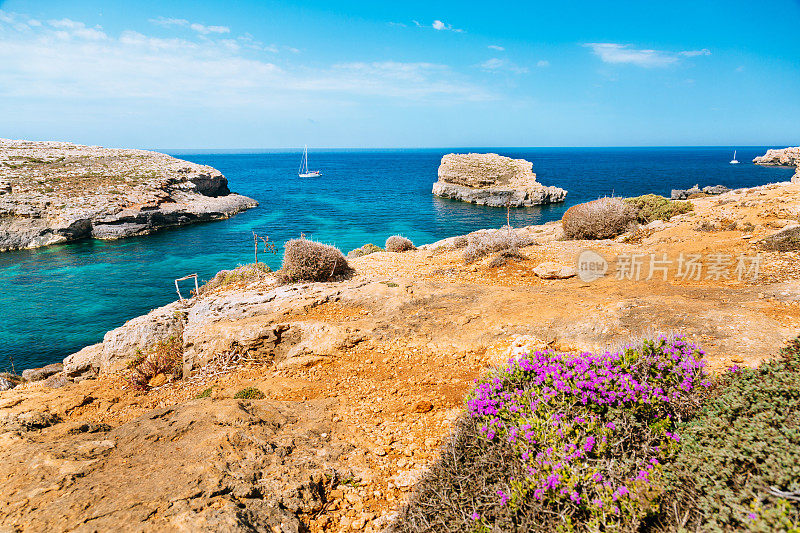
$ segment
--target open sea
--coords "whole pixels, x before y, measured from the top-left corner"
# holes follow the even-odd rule
[[[87,345],[101,341],[104,333],[139,315],[177,299],[173,279],[196,272],[201,280],[209,280],[217,271],[253,261],[253,230],[280,244],[301,234],[338,247],[345,252],[369,242],[382,246],[387,236],[400,233],[419,245],[483,228],[500,227],[506,223],[506,210],[434,198],[431,193],[441,156],[450,152],[494,152],[531,161],[539,182],[569,190],[565,204],[512,210],[511,221],[515,227],[557,220],[569,206],[606,195],[629,196],[653,193],[669,196],[670,189],[722,184],[733,189],[789,180],[794,169],[754,166],[750,161],[771,147],[737,147],[739,165],[728,164],[734,149],[726,147],[662,148],[529,148],[309,151],[309,167],[323,170],[319,178],[297,178],[300,152],[259,151],[250,152],[166,151],[176,157],[215,167],[228,177],[230,190],[259,200],[260,206],[227,220],[165,230],[152,235],[115,241],[87,241],[32,250],[0,253],[0,370],[36,367],[55,362]],[[278,269],[282,250],[275,255],[260,253],[260,259]]]

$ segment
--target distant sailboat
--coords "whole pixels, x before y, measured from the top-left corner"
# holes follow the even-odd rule
[[[320,176],[320,171],[309,171],[308,166],[307,144],[304,149],[298,174],[299,177],[316,177]]]
[[[728,163],[732,164],[739,164],[739,162],[736,158],[736,151],[735,149],[733,159]]]

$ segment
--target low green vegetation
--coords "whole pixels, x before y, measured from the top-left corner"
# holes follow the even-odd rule
[[[733,367],[718,379],[698,415],[680,429],[681,444],[676,454],[665,467],[662,521],[668,531],[682,526],[690,531],[718,532],[735,531],[779,531],[800,532],[800,337],[783,349],[778,359],[766,363],[755,369]]]
[[[380,247],[371,243],[369,243],[350,251],[347,255],[348,258],[356,258],[365,256],[376,252],[380,252],[385,251]]]
[[[466,409],[442,455],[416,487],[410,501],[391,530],[396,532],[651,531],[687,532],[769,531],[800,532],[800,340],[794,340],[777,359],[752,370],[735,368],[714,379],[704,372],[701,350],[683,339],[662,337],[612,353],[559,354],[551,351],[531,353],[480,380],[468,397]]]
[[[257,388],[253,387],[247,387],[237,392],[234,396],[235,399],[261,399],[265,398],[265,394]]]
[[[210,387],[204,390],[196,396],[196,399],[209,398],[211,395],[212,391],[212,387]]]
[[[647,224],[656,220],[668,221],[671,217],[694,210],[691,202],[683,201],[674,201],[658,195],[652,194],[646,195],[624,199],[626,203],[634,208],[636,221],[641,224]]]

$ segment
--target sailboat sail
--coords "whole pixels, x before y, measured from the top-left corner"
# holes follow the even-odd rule
[[[298,177],[314,177],[320,175],[320,171],[309,171],[308,167],[308,163],[307,144],[304,148],[303,154],[298,172]]]

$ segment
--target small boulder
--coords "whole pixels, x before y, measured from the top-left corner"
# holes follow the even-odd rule
[[[61,372],[63,369],[63,363],[54,363],[40,368],[27,369],[22,372],[22,376],[25,381],[34,382],[43,380],[54,374]]]
[[[9,380],[4,377],[0,377],[0,392],[12,389],[13,389],[16,385]]]
[[[575,267],[560,265],[554,262],[547,261],[538,265],[533,271],[536,276],[543,279],[567,279],[576,276],[577,273]]]

